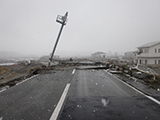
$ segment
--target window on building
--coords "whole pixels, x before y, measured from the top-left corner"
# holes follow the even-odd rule
[[[141,64],[141,60],[139,60],[140,65]]]
[[[160,60],[158,60],[158,64],[160,64]]]
[[[145,60],[145,64],[147,65],[147,60]]]
[[[157,64],[157,60],[155,60],[155,64]]]
[[[155,53],[157,53],[157,49],[155,49]]]
[[[148,48],[144,48],[143,52],[144,50],[144,53],[148,53],[149,51],[149,49]]]
[[[158,49],[158,53],[160,53],[160,49]]]

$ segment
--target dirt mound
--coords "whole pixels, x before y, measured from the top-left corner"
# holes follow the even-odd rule
[[[39,72],[40,68],[41,70],[43,65],[37,62],[33,61],[29,62],[31,63],[21,62],[20,62],[14,65],[6,66],[0,66],[0,87],[2,87],[6,85],[9,85],[9,87],[11,82],[12,84],[32,76],[32,75],[37,74],[38,74],[38,70]]]
[[[2,75],[8,72],[9,70],[10,72],[10,68],[8,67],[0,66],[0,75]]]

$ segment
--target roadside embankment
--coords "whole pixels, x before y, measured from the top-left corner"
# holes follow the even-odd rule
[[[4,87],[5,86],[10,86],[8,87],[12,86],[21,81],[32,76],[32,75],[37,74],[40,69],[42,69],[43,65],[37,62],[31,61],[33,62],[29,63],[20,62],[16,64],[12,65],[4,66],[0,66],[0,88]]]

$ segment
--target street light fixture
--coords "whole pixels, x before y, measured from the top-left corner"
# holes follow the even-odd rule
[[[60,30],[55,44],[50,58],[49,57],[48,68],[50,65],[50,61],[51,63],[52,58],[54,55],[56,48],[57,45],[61,34],[62,30],[64,26],[65,24],[66,26],[68,13],[67,11],[66,14],[63,16],[58,15],[56,21],[57,22],[61,24],[62,24]]]
[[[66,25],[67,21],[67,18],[68,12],[64,15],[66,16],[62,16],[58,15],[56,21],[57,22],[61,23],[62,24]]]

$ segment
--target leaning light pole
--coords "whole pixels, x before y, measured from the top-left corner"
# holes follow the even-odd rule
[[[55,44],[50,58],[49,57],[48,67],[49,67],[53,57],[58,43],[62,30],[64,26],[65,24],[66,26],[68,13],[67,11],[66,14],[63,16],[58,15],[56,21],[57,22],[61,24],[62,24],[60,30]]]

